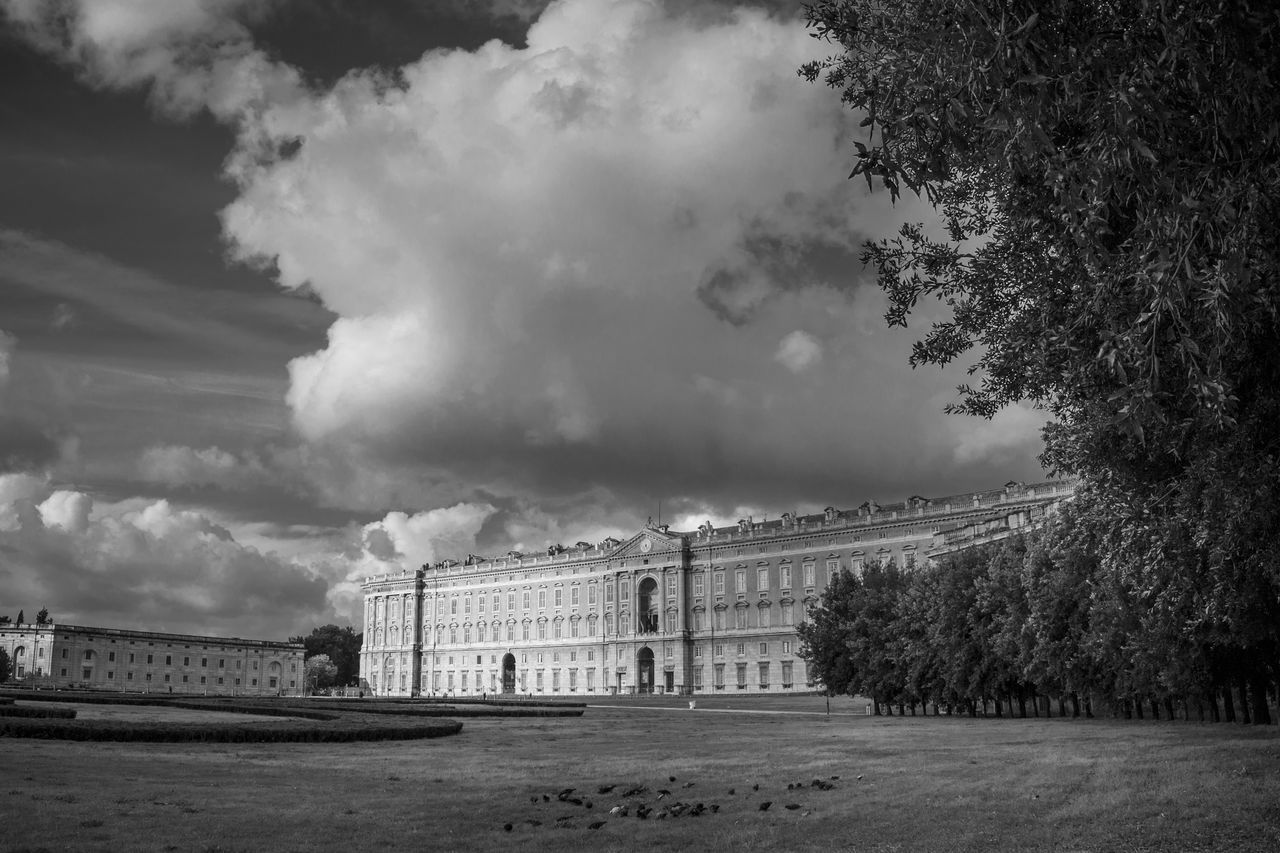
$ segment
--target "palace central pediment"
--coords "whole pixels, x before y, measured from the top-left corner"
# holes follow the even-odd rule
[[[646,528],[618,546],[616,550],[609,554],[610,559],[633,557],[669,556],[680,552],[684,546],[683,536],[664,532],[654,528]]]

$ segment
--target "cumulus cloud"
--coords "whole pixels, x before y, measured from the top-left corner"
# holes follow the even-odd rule
[[[801,373],[822,360],[822,344],[811,335],[801,330],[795,330],[782,339],[773,358],[795,373]]]
[[[269,101],[278,102],[294,96],[301,86],[297,71],[271,59],[255,47],[243,20],[267,13],[276,0],[14,0],[0,0],[0,6],[13,26],[39,48],[58,59],[75,67],[92,86],[119,89],[146,88],[159,108],[183,117],[205,108],[224,120],[235,119]]]
[[[0,549],[6,556],[0,575],[8,601],[47,603],[59,619],[72,622],[163,630],[280,638],[335,618],[326,580],[305,565],[238,543],[229,530],[201,512],[174,507],[166,501],[133,501],[97,506],[90,496],[72,489],[54,489],[46,480],[29,475],[0,475]]]
[[[485,521],[496,509],[490,505],[458,504],[453,506],[410,515],[403,512],[391,512],[379,521],[366,525],[363,529],[364,552],[370,562],[388,564],[393,568],[414,568],[446,557],[461,560],[477,550],[476,538]]]
[[[851,310],[848,292],[828,284],[831,267],[849,267],[861,238],[920,212],[841,180],[856,121],[826,91],[798,80],[794,69],[812,54],[812,40],[797,22],[747,8],[687,17],[658,2],[569,0],[551,5],[529,29],[525,48],[492,42],[475,51],[433,51],[393,75],[354,71],[332,89],[264,110],[251,137],[290,140],[290,156],[262,159],[262,148],[242,149],[230,162],[241,194],[224,213],[224,229],[238,258],[271,267],[285,288],[306,288],[337,314],[324,349],[291,362],[288,399],[296,428],[311,444],[367,456],[375,467],[427,466],[483,491],[559,493],[626,481],[642,490],[695,488],[698,480],[731,471],[730,488],[771,477],[781,455],[799,478],[831,466],[811,449],[835,441],[851,451],[858,431],[878,428],[873,417],[850,430],[841,397],[858,392],[865,379],[833,396],[838,411],[798,422],[794,410],[812,404],[805,390],[777,383],[775,352],[759,340],[777,341],[799,326],[811,330],[783,346],[784,365],[841,384],[863,340],[822,355],[818,346]],[[681,472],[675,482],[654,483],[661,468]]]
[[[259,457],[251,453],[238,454],[226,451],[216,446],[198,449],[180,445],[160,445],[146,448],[139,459],[139,474],[144,481],[176,487],[187,486],[211,486],[231,490],[243,490],[262,486],[273,481],[274,477]]]

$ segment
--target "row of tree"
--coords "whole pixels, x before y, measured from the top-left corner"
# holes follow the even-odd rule
[[[1126,575],[1110,572],[1097,553],[1086,506],[1063,506],[1059,519],[1049,528],[963,551],[912,571],[873,563],[860,575],[844,572],[834,579],[808,620],[800,626],[801,654],[830,691],[872,697],[877,715],[897,704],[900,713],[923,706],[969,714],[1052,715],[1093,716],[1096,712],[1142,717],[1271,723],[1270,704],[1280,683],[1279,620],[1273,621],[1269,637],[1234,637],[1228,623],[1208,631],[1193,618],[1172,623],[1154,602],[1162,592],[1145,585],[1141,573]],[[1278,598],[1272,591],[1270,607],[1275,618]]]
[[[40,625],[51,624],[53,620],[50,616],[47,608],[42,608],[37,614],[35,624]],[[15,624],[11,618],[7,615],[0,615],[0,624]],[[25,624],[25,611],[20,609],[16,622],[16,624]]]

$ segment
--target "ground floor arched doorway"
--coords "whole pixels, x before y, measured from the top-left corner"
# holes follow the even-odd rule
[[[502,664],[502,693],[514,693],[516,686],[516,680],[515,659],[513,654],[509,653],[504,656]]]
[[[636,688],[638,693],[649,694],[654,692],[654,653],[649,647],[642,647],[637,654],[637,675]]]

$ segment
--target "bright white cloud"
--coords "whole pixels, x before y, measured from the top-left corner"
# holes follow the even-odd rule
[[[476,550],[476,537],[485,521],[494,511],[494,507],[488,505],[458,504],[454,506],[410,515],[402,512],[390,512],[381,520],[365,526],[363,530],[366,557],[398,568],[415,569],[421,565],[445,558],[461,560]]]
[[[93,501],[89,496],[75,491],[59,490],[54,492],[39,505],[38,511],[45,526],[51,528],[57,527],[72,533],[84,533],[88,528]]]
[[[178,115],[188,115],[205,108],[224,121],[238,118],[268,102],[278,102],[294,97],[302,86],[296,70],[271,60],[254,46],[242,19],[263,13],[278,3],[274,0],[0,0],[0,7],[19,31],[44,51],[76,67],[92,86],[121,89],[147,88],[160,108]]]
[[[773,358],[795,373],[800,373],[821,361],[823,351],[821,343],[811,335],[801,330],[795,330],[782,339]]]

